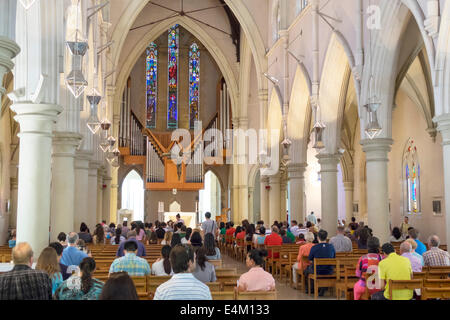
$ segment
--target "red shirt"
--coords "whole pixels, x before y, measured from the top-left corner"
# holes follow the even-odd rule
[[[246,234],[246,233],[247,232],[243,231],[241,232],[236,235],[236,239],[244,239]]]
[[[281,246],[282,244],[282,238],[276,233],[271,233],[270,235],[266,236],[264,241],[264,245],[269,246]],[[272,254],[271,250],[268,250],[268,258],[272,258]],[[279,254],[277,252],[274,256],[274,258],[279,258]]]
[[[226,231],[226,235],[233,235],[235,233],[236,229],[232,227],[232,228],[227,229]],[[230,243],[233,241],[229,240],[228,239],[228,243]]]

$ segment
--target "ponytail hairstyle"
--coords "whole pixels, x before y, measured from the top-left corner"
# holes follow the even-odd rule
[[[187,228],[186,231],[185,238],[188,242],[190,239],[190,237],[192,233],[192,228]]]
[[[171,265],[170,258],[171,246],[167,245],[166,245],[162,247],[161,254],[163,258],[163,262],[164,270],[166,274],[170,275],[172,271],[172,267]]]
[[[91,257],[87,257],[82,260],[82,261],[79,266],[82,273],[81,280],[81,289],[85,295],[86,294],[87,294],[92,287],[93,286],[93,282],[92,275],[95,270],[96,266],[95,260]]]
[[[205,262],[209,260],[207,259],[206,254],[206,249],[203,247],[197,247],[195,252],[196,254],[196,262],[199,267],[200,265],[200,267],[203,272],[206,266]]]
[[[121,228],[117,228],[115,234],[115,244],[120,244],[120,239],[122,231],[122,229]]]
[[[254,261],[256,266],[263,266],[264,262],[264,258],[268,255],[268,252],[264,249],[252,249],[249,254],[249,258]]]

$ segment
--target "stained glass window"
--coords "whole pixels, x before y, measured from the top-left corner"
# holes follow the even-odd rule
[[[146,51],[146,128],[156,128],[156,119],[157,97],[157,80],[158,62],[157,57],[158,53],[156,44],[152,42],[148,47]]]
[[[179,45],[179,31],[178,24],[169,29],[168,42],[168,121],[167,125],[168,129],[176,129],[178,126],[178,67]]]
[[[420,165],[418,160],[417,149],[414,143],[414,140],[410,138],[407,143],[405,149],[403,158],[404,168],[404,186],[405,208],[406,213],[418,213],[421,211],[420,202]]]
[[[200,66],[200,52],[197,44],[193,43],[190,48],[189,57],[189,104],[190,124],[190,128],[193,129],[195,122],[199,120],[199,104]]]

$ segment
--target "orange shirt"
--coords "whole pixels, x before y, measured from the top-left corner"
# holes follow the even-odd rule
[[[302,261],[302,257],[304,256],[308,257],[311,250],[311,248],[315,245],[312,243],[308,243],[301,245],[299,248],[298,257],[297,255],[298,269],[300,269],[305,270],[306,268],[310,263],[309,261],[303,265]]]
[[[270,235],[266,236],[264,241],[264,245],[269,246],[281,246],[282,244],[282,237],[275,233],[271,233]],[[272,254],[271,250],[268,250],[268,258],[272,258]],[[274,254],[274,258],[279,258],[279,253]]]

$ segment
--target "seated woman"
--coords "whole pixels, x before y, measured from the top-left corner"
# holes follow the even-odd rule
[[[194,231],[191,236],[190,238],[190,242],[193,247],[201,247],[202,245],[202,238],[200,232],[196,231]]]
[[[115,237],[114,235],[111,239],[111,244],[114,245],[118,245],[122,242],[127,240],[125,238],[122,234],[122,230],[121,228],[117,228],[115,231]]]
[[[298,254],[297,258],[297,262],[293,265],[293,282],[295,286],[297,283],[297,272],[296,272],[299,268],[303,274],[305,270],[310,263],[309,261],[304,263],[303,261],[303,257],[308,257],[311,250],[311,249],[314,245],[313,241],[315,240],[314,234],[312,232],[308,232],[306,235],[305,239],[306,243],[300,245]],[[299,234],[302,235],[303,237],[303,234]]]
[[[398,227],[394,227],[392,231],[392,233],[390,237],[389,242],[400,242],[404,240],[404,238],[399,228]]]
[[[161,252],[161,258],[159,258],[156,262],[152,264],[151,269],[151,274],[157,276],[168,276],[173,274],[170,260],[169,259],[171,248],[169,245],[166,245],[162,247]]]
[[[198,247],[194,249],[196,253],[196,268],[194,272],[193,271],[193,276],[204,283],[211,282],[216,282],[217,278],[216,279],[215,269],[214,265],[213,265],[206,260],[208,260],[206,256],[206,249],[203,247]]]
[[[354,285],[354,300],[361,300],[362,297],[366,290],[366,281],[373,272],[374,267],[376,269],[379,263],[383,258],[379,253],[379,249],[380,245],[379,239],[375,237],[371,237],[367,239],[368,254],[361,257],[358,262],[356,266],[356,276],[360,278]],[[371,295],[381,290],[382,289],[376,289],[374,283],[373,287],[374,289],[368,289],[369,294]],[[370,267],[372,272],[368,273]]]
[[[221,258],[221,254],[219,249],[216,245],[213,234],[208,232],[205,236],[204,243],[204,247],[206,251],[206,256],[208,260],[220,260]]]
[[[253,238],[253,242],[257,245],[264,245],[264,241],[266,236],[266,230],[264,226],[261,226],[259,229],[259,234],[254,234]]]
[[[238,282],[238,291],[270,291],[275,290],[275,280],[271,274],[263,270],[264,259],[268,254],[266,250],[262,249],[253,249],[247,254],[246,264],[250,269],[249,271],[241,275]]]
[[[100,225],[98,225],[95,230],[93,237],[93,243],[96,244],[105,244],[105,233],[104,228]]]
[[[172,239],[173,233],[169,231],[164,233],[164,238],[161,242],[162,245],[170,245]]]
[[[283,244],[288,244],[293,242],[291,240],[287,235],[286,231],[283,227],[280,231],[280,235],[282,238]]]
[[[185,235],[181,240],[181,243],[184,244],[190,244],[190,239],[192,232],[192,228],[186,228]]]
[[[63,281],[63,278],[60,270],[60,266],[58,262],[58,258],[57,253],[55,249],[51,247],[46,247],[41,253],[38,259],[35,270],[41,270],[47,272],[52,282],[52,294],[54,294],[56,290]]]
[[[172,237],[172,239],[170,245],[172,248],[176,246],[177,244],[181,244],[181,238],[179,233],[174,233]]]
[[[8,247],[10,248],[14,248],[16,245],[16,229],[13,229],[11,232],[10,238],[8,242]]]
[[[158,240],[156,232],[152,232],[150,235],[150,238],[148,240],[148,244],[157,244]]]
[[[79,267],[80,269],[78,274],[74,274],[61,284],[56,290],[54,296],[56,300],[98,300],[103,288],[104,283],[92,277],[92,275],[95,271],[96,267],[95,259],[88,257],[82,260]]]
[[[139,298],[133,281],[127,272],[121,271],[123,272],[112,273],[107,281],[104,286],[100,296],[100,300],[139,300]]]

